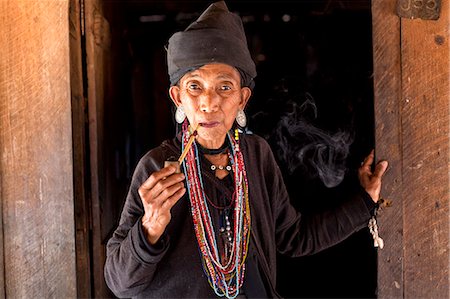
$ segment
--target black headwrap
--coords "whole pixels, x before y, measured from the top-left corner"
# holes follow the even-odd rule
[[[254,87],[253,79],[256,77],[256,68],[248,49],[246,38],[242,22],[239,16],[229,11],[224,1],[220,1],[210,5],[197,20],[187,27],[184,31],[175,33],[169,40],[167,54],[168,70],[171,84],[175,85],[181,78],[185,74],[209,63],[224,63],[235,67],[240,72],[242,86]]]

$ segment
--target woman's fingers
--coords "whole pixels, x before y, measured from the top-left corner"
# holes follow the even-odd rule
[[[145,214],[154,215],[162,215],[170,213],[170,209],[181,197],[185,193],[183,179],[184,181],[184,174],[178,173],[174,173],[176,169],[172,166],[165,167],[159,171],[152,174],[140,187],[138,191],[145,210]]]
[[[176,169],[176,167],[171,165],[151,174],[149,177],[141,186],[141,188],[149,190],[154,188],[155,185],[160,181],[175,173]]]
[[[182,184],[179,186],[184,186],[183,182],[184,178],[184,174],[174,174],[156,183],[155,185],[149,192],[151,198],[161,198],[166,198],[172,195],[171,194],[170,192],[169,192],[173,186],[178,186],[176,185]]]
[[[147,201],[154,199],[160,198],[160,195],[167,197],[172,195],[174,193],[170,193],[170,191],[173,190],[172,186],[175,186],[180,183],[183,187],[182,181],[184,180],[184,174],[180,173],[174,173],[176,169],[172,166],[164,168],[160,171],[153,173],[141,186],[138,191],[141,198]],[[165,169],[169,167],[171,169]]]
[[[382,161],[378,162],[372,173],[372,165],[374,161],[374,149],[365,159],[358,171],[359,173],[359,178],[361,186],[367,191],[374,201],[374,203],[378,201],[382,183],[382,177],[386,171],[388,167],[388,161]]]
[[[154,197],[154,198],[153,202],[156,204],[161,206],[165,204],[165,202],[169,200],[173,195],[179,191],[179,190],[184,189],[184,183],[180,182],[177,183],[172,185],[166,188],[160,192],[158,196]]]
[[[388,162],[386,161],[380,161],[376,166],[373,175],[375,177],[381,179],[384,174],[386,171],[388,167]]]
[[[186,190],[184,186],[184,174],[180,173],[175,173],[176,168],[171,165],[152,174],[140,187],[138,191],[144,207],[144,215],[142,219],[142,224],[145,229],[147,239],[152,244],[156,243],[164,231],[171,218],[171,213],[170,211],[174,204],[185,194]]]
[[[374,150],[372,150],[368,156],[364,159],[364,161],[361,166],[366,170],[370,170],[371,168],[371,166],[374,160]]]
[[[165,200],[162,205],[162,208],[170,210],[186,192],[186,187],[185,189],[183,185],[182,188],[181,188],[178,190],[172,195]]]

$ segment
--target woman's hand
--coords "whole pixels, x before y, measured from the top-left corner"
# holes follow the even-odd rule
[[[145,213],[142,219],[142,224],[148,240],[151,244],[155,244],[160,238],[171,219],[171,209],[186,192],[183,181],[184,179],[184,174],[180,173],[176,173],[176,166],[168,166],[152,174],[140,187],[138,191],[143,204]]]
[[[373,172],[372,173],[371,167],[374,161],[374,149],[365,159],[358,171],[358,175],[359,179],[361,185],[371,197],[374,202],[378,202],[380,198],[380,194],[382,182],[382,177],[386,171],[388,166],[388,161],[381,161],[377,163]]]

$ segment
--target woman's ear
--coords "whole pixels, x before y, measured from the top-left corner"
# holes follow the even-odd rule
[[[241,100],[240,107],[242,110],[246,107],[247,103],[251,96],[252,92],[250,88],[248,87],[244,87],[242,88],[241,89]]]
[[[169,88],[169,93],[170,97],[173,102],[177,107],[181,105],[180,89],[178,86],[174,85]]]

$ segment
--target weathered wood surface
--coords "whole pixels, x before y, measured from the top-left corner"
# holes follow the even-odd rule
[[[3,236],[4,274],[4,293],[7,298],[76,298],[76,284],[72,158],[71,111],[70,95],[69,66],[68,2],[62,0],[26,1],[2,0],[0,4],[0,151],[1,192],[3,225]]]
[[[403,186],[404,240],[404,297],[409,298],[450,298],[449,273],[450,262],[449,257],[450,234],[449,225],[450,218],[449,201],[450,190],[449,153],[449,128],[450,80],[449,76],[450,58],[450,39],[449,2],[444,0],[439,21],[430,21],[401,19],[402,69],[402,97],[400,105],[403,146]]]
[[[90,228],[90,206],[88,193],[89,179],[88,174],[89,172],[86,155],[87,138],[86,133],[87,123],[86,119],[87,105],[84,93],[83,78],[82,45],[82,27],[81,4],[80,0],[69,0],[69,7],[70,52],[70,71],[72,114],[73,156],[74,186],[74,196],[76,243],[77,298],[88,298],[92,296],[91,281]]]
[[[449,118],[450,90],[449,8],[448,1],[443,1],[440,19],[435,21],[401,19],[395,16],[394,1],[373,1],[375,89],[376,137],[378,158],[386,158],[392,163],[384,181],[383,195],[393,201],[393,206],[383,211],[379,217],[380,234],[385,240],[385,249],[379,251],[378,282],[378,297],[383,298],[450,298],[449,276],[450,216],[450,174],[449,170],[450,154]]]
[[[376,153],[377,159],[388,159],[390,164],[388,171],[385,175],[382,195],[392,201],[393,206],[380,212],[378,219],[380,229],[380,235],[384,240],[386,245],[384,249],[378,251],[378,297],[383,298],[403,298],[403,222],[402,169],[402,134],[399,119],[399,102],[401,98],[400,29],[400,20],[395,14],[395,1],[387,0],[372,1],[373,31],[374,79],[374,93],[376,129]]]
[[[439,19],[440,11],[442,5],[441,0],[397,0],[397,12],[400,17],[411,18],[411,19],[416,18],[436,20]]]
[[[94,296],[101,298],[110,296],[110,292],[106,285],[103,273],[103,269],[106,258],[105,242],[103,234],[102,221],[102,217],[110,217],[110,215],[102,215],[102,207],[104,206],[106,198],[106,181],[104,139],[105,141],[105,83],[107,76],[107,50],[110,45],[109,25],[103,14],[103,6],[101,0],[90,0],[84,2],[85,20],[86,55],[88,90],[87,89],[88,104],[90,165],[91,183],[92,247],[92,271]]]

